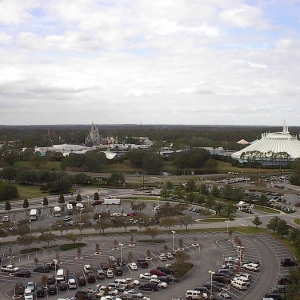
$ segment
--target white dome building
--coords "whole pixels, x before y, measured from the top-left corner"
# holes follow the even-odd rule
[[[240,163],[247,162],[255,162],[260,163],[263,165],[285,165],[294,160],[300,157],[300,142],[297,138],[297,136],[293,136],[288,132],[288,127],[284,124],[282,132],[267,133],[263,133],[260,140],[258,140],[252,144],[239,151],[232,154],[231,157],[234,159],[239,160]]]

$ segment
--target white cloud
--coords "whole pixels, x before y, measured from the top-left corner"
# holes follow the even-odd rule
[[[298,102],[300,91],[298,87],[299,70],[295,67],[300,63],[300,44],[298,23],[291,25],[294,15],[290,15],[289,23],[284,24],[268,10],[270,4],[252,1],[251,5],[243,0],[180,0],[176,1],[146,0],[79,0],[71,3],[67,0],[27,1],[16,8],[17,0],[0,2],[5,9],[7,18],[0,11],[0,104],[3,124],[74,123],[90,123],[93,118],[96,123],[127,123],[236,124],[277,124],[277,119],[271,116],[273,111],[276,117],[284,110],[288,123],[298,125]],[[64,111],[73,112],[66,115]],[[284,12],[289,15],[290,9]]]
[[[251,27],[259,29],[265,29],[269,27],[268,21],[263,18],[261,8],[243,4],[240,4],[238,7],[225,10],[220,13],[220,17],[224,22],[240,28],[247,28]]]

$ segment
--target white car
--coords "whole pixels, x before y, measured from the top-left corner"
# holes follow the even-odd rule
[[[108,269],[110,270],[107,270],[106,275],[107,278],[114,278],[114,274],[112,270]]]
[[[242,277],[240,276],[247,278],[249,280],[251,280],[252,276],[252,275],[248,273],[242,273],[244,272],[240,273],[236,273],[235,276],[236,277]]]
[[[34,299],[33,296],[33,291],[32,293],[31,289],[27,289],[27,287],[24,292],[24,299],[27,300],[33,300]]]
[[[87,273],[92,272],[92,268],[91,265],[87,264],[88,265],[84,265],[83,269],[85,273]]]
[[[145,274],[140,274],[139,278],[140,277],[142,279],[150,279],[148,280],[153,279],[157,278],[157,275],[153,275],[149,273],[143,273]]]
[[[160,254],[159,256],[158,254],[158,259],[162,261],[166,261],[167,260],[167,256],[166,258],[165,254]]]
[[[123,293],[124,296],[130,296],[130,298],[142,298],[143,296],[143,294],[142,293],[137,291],[133,289],[125,291]]]
[[[68,281],[68,288],[71,289],[77,289],[77,284],[75,279],[73,278],[69,278]]]
[[[156,278],[152,278],[151,280],[150,278],[150,282],[152,282],[157,283],[159,288],[167,288],[168,286],[169,285],[165,282],[162,282],[162,281]]]
[[[252,263],[248,263],[250,264],[245,264],[243,265],[243,269],[250,271],[252,271],[256,272],[260,270],[260,266],[256,264]]]
[[[172,253],[170,252],[166,253],[166,255],[167,259],[172,260],[174,259],[174,257]]]
[[[133,262],[131,263],[129,263],[128,266],[131,270],[138,270],[137,264]]]

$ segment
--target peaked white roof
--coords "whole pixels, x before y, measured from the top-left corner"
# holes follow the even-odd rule
[[[246,152],[251,152],[258,151],[265,154],[269,153],[269,157],[274,153],[285,152],[289,154],[291,159],[300,158],[300,142],[296,136],[292,136],[289,132],[288,128],[284,123],[282,132],[264,133],[261,135],[261,139],[239,151],[232,154],[232,158],[236,159],[240,159],[242,154],[247,156]]]

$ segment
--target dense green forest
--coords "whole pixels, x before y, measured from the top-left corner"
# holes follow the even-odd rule
[[[244,139],[250,142],[260,138],[262,132],[271,132],[282,131],[282,127],[243,126],[201,126],[157,125],[98,125],[99,132],[103,137],[112,136],[117,137],[120,142],[128,140],[131,137],[146,136],[157,143],[158,146],[164,143],[173,143],[175,148],[182,148],[188,145],[191,147],[201,146],[222,147],[225,149],[239,150],[241,146],[237,144],[237,141]],[[64,125],[48,126],[45,125],[41,126],[0,126],[0,141],[18,141],[20,147],[49,146],[53,144],[67,143],[72,144],[83,144],[90,129],[90,125]],[[296,127],[289,127],[291,134],[298,134],[300,128]]]

